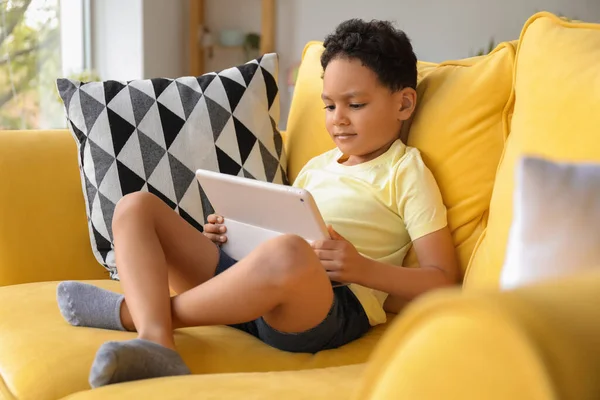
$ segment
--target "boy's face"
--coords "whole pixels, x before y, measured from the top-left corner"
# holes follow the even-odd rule
[[[326,112],[326,127],[336,145],[348,158],[351,163],[365,162],[375,158],[384,153],[395,140],[399,138],[400,131],[403,121],[409,118],[413,111],[416,94],[413,89],[409,88],[394,92],[382,84],[374,71],[367,67],[363,66],[360,60],[344,58],[336,58],[329,63],[324,73],[322,98],[325,104]]]

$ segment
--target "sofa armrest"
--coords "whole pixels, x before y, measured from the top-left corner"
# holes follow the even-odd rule
[[[0,286],[40,281],[75,279],[107,279],[108,275],[94,257],[91,248],[86,217],[85,207],[78,167],[76,145],[68,130],[51,131],[0,131]]]
[[[600,394],[600,381],[596,376],[600,366],[600,321],[598,310],[600,302],[600,273],[596,272],[505,292],[481,294],[462,294],[458,292],[439,292],[426,296],[407,309],[387,332],[368,364],[359,398],[364,399],[514,399],[594,399]]]

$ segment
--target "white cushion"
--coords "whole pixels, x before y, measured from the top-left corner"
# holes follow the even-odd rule
[[[501,289],[509,289],[539,281],[579,272],[600,266],[600,164],[577,164],[557,163],[533,157],[528,157],[521,160],[517,173],[514,197],[514,213],[503,271],[501,277]]]

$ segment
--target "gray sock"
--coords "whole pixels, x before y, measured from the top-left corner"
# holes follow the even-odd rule
[[[72,325],[126,331],[121,322],[120,313],[121,304],[124,299],[124,295],[113,292],[88,284],[72,281],[64,281],[59,284],[57,288],[57,299],[60,311],[63,317]]]
[[[190,371],[179,354],[175,351],[153,342],[142,339],[134,339],[129,341],[115,342],[106,342],[99,349],[94,360],[90,373],[89,380],[90,385],[94,388],[110,384],[145,379],[181,375],[190,375]]]

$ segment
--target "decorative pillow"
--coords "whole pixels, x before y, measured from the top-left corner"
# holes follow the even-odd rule
[[[505,261],[501,277],[501,288],[508,289],[537,281],[575,273],[591,268],[600,268],[600,164],[578,164],[556,163],[538,158],[525,157],[519,165],[514,195],[513,216]]]
[[[283,184],[287,183],[285,166],[286,162],[281,136],[277,126],[280,113],[277,78],[278,74],[278,59],[276,54],[267,54],[243,65],[198,77],[162,78],[148,80],[91,82],[87,83],[63,79],[56,82],[64,104],[69,127],[77,143],[82,184],[87,208],[89,228],[93,250],[97,260],[109,270],[111,277],[116,278],[115,258],[113,250],[112,219],[116,203],[126,194],[137,191],[153,192],[199,231],[207,215],[214,211],[195,179],[195,171],[200,168]]]
[[[532,154],[556,161],[577,162],[600,162],[600,151],[598,129],[600,125],[600,80],[598,76],[600,61],[600,24],[588,24],[567,22],[549,13],[538,13],[528,20],[521,34],[515,66],[514,90],[515,100],[509,135],[498,168],[490,204],[488,225],[471,258],[464,286],[465,290],[497,290],[505,256],[512,216],[512,201],[516,166],[521,157]]]

